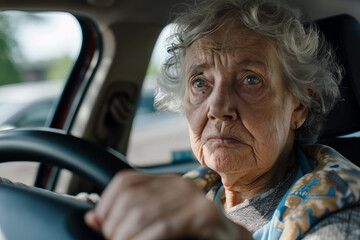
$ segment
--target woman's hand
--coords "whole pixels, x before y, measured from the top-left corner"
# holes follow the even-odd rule
[[[110,239],[137,239],[141,240],[150,239],[169,239],[189,237],[203,239],[252,239],[250,233],[244,228],[233,223],[229,220],[217,209],[213,203],[205,199],[204,194],[190,181],[177,176],[151,176],[132,171],[123,171],[116,175],[104,192],[100,201],[95,209],[87,213],[85,217],[85,221],[87,225],[96,230],[102,232],[105,238]]]

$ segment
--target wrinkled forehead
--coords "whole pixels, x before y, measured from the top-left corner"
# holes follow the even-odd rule
[[[240,45],[244,47],[254,45],[267,45],[271,41],[252,30],[243,25],[243,23],[235,20],[229,20],[225,21],[215,32],[206,35],[198,39],[200,41],[207,44],[211,45],[220,49],[224,49],[229,48]]]
[[[215,32],[201,37],[195,41],[186,49],[185,56],[185,70],[186,72],[193,62],[203,62],[208,61],[215,55],[219,55],[231,57],[235,61],[243,61],[247,59],[255,61],[262,61],[266,66],[272,58],[276,57],[275,50],[275,46],[272,41],[262,36],[254,31],[247,28],[241,24],[236,24],[232,22],[224,25]]]

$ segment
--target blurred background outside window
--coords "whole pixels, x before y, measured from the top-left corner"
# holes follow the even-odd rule
[[[159,36],[153,52],[143,86],[142,94],[134,121],[132,130],[129,142],[129,146],[127,156],[128,161],[137,166],[149,166],[170,164],[185,161],[193,161],[193,156],[191,150],[187,125],[187,121],[182,113],[159,112],[154,109],[154,94],[158,79],[161,78],[161,67],[167,56],[167,47],[168,43],[167,39],[171,34],[174,25],[168,25],[163,30]]]
[[[82,40],[82,33],[78,22],[75,17],[67,13],[55,12],[37,12],[3,11],[0,15],[0,131],[20,127],[39,127],[47,124],[52,114],[65,83],[80,51]],[[7,177],[12,180],[32,184],[35,178],[37,163],[6,163],[1,165],[0,172],[0,177]]]

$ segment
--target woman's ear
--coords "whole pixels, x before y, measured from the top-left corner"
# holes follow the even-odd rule
[[[308,108],[303,105],[304,104],[298,103],[297,107],[293,110],[292,116],[292,120],[291,127],[294,131],[295,130],[301,127],[305,121],[307,117],[308,113]]]
[[[295,109],[294,108],[292,116],[291,129],[294,130],[298,129],[302,126],[306,119],[308,115],[308,107],[305,107],[299,100],[294,97],[294,99],[293,97]],[[307,88],[306,91],[308,96],[312,98],[315,94],[314,90],[310,88]]]

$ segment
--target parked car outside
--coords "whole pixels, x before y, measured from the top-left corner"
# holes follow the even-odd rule
[[[133,165],[142,167],[169,164],[173,162],[190,161],[192,156],[186,120],[184,116],[180,113],[158,112],[154,106],[154,88],[143,90],[138,106],[129,142],[129,146],[127,155],[128,161]],[[18,128],[41,127],[48,126],[52,113],[55,109],[64,85],[62,81],[41,81],[39,82],[19,83],[0,87],[0,131]],[[6,177],[14,181],[21,182],[31,185],[33,184],[38,163],[20,163],[4,164],[0,169],[0,176]]]
[[[60,81],[43,81],[39,82],[20,83],[2,86],[0,88],[0,131],[8,130],[16,128],[27,127],[42,127],[46,125],[47,121],[51,120],[51,113],[55,110],[57,102],[63,88],[64,83]],[[16,182],[21,182],[33,186],[39,164],[35,162],[22,162],[20,163],[6,163],[1,165],[0,170],[0,176],[6,177]]]
[[[0,130],[22,127],[38,127],[45,126],[46,121],[51,117],[51,110],[55,110],[56,105],[64,85],[64,82],[58,81],[42,81],[38,82],[34,82],[13,84],[0,87]]]
[[[180,161],[182,156],[187,157],[186,153],[191,151],[186,121],[184,116],[180,113],[158,112],[154,106],[154,87],[143,91],[137,108],[137,112],[135,117],[128,150],[128,159],[133,165],[140,166],[147,166],[171,163],[173,161]],[[54,111],[64,85],[62,81],[41,81],[39,82],[34,82],[14,84],[0,87],[0,127],[0,131],[5,130],[22,127],[42,127],[48,125],[51,118],[51,113]]]

